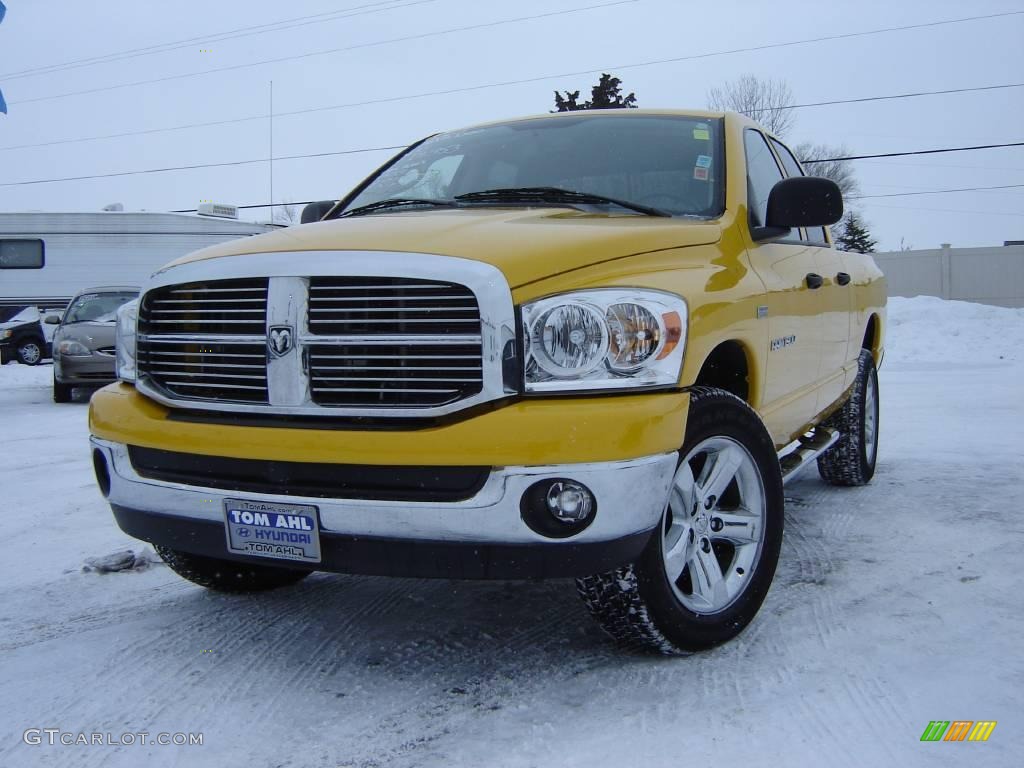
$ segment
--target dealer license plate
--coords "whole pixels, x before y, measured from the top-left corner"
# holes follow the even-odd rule
[[[229,552],[251,556],[308,563],[319,563],[321,559],[318,514],[316,506],[229,499],[224,499],[224,506],[227,542]]]

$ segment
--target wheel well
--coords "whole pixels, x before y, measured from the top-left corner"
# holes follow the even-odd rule
[[[877,315],[872,315],[869,319],[862,344],[862,348],[874,352],[876,348],[877,334]]]
[[[748,402],[750,392],[748,359],[744,349],[740,343],[733,341],[728,341],[717,346],[706,359],[694,385],[716,387],[726,390]]]

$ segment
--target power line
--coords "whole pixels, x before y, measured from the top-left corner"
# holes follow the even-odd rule
[[[31,144],[12,145],[0,147],[0,152],[23,149],[40,148],[59,145],[131,137],[199,128],[214,127],[268,119],[269,115],[261,114],[251,116],[118,133],[56,140]],[[788,105],[779,109],[793,109],[923,97],[1024,87],[1024,83],[1001,84],[884,95]],[[492,83],[468,88],[395,97],[371,101],[357,102],[286,112],[275,113],[274,118],[296,116],[318,112],[372,105],[380,103],[422,98],[434,95],[445,95],[472,90],[500,87],[503,83]],[[539,79],[554,79],[571,75],[554,75]]]
[[[0,148],[0,152],[23,149],[38,148],[67,144],[147,135],[198,128],[213,127],[268,119],[269,115],[264,114],[245,117],[197,123],[96,136],[65,139],[31,144],[13,145]],[[848,99],[787,106],[783,109],[796,109],[808,107],[921,97],[925,96],[1024,87],[1024,83],[1004,84],[980,86],[950,90],[921,91],[910,93]],[[289,112],[275,112],[274,118],[302,115],[317,111],[324,111],[369,105],[379,102],[357,102],[353,103]],[[404,97],[399,97],[394,100],[421,98],[422,94]],[[473,86],[474,89],[493,86]]]
[[[1010,185],[1002,185],[956,188],[933,190],[866,195],[859,195],[851,196],[847,199],[854,199],[858,200],[884,198],[916,196],[923,195],[939,194],[963,192],[1000,190],[1024,188],[1024,184],[1014,184]]]
[[[1019,15],[1024,11],[1011,11],[1001,13],[891,27],[754,46],[676,57],[621,64],[611,67],[601,67],[601,71],[614,71],[688,61],[803,45],[863,37],[885,33],[905,31]],[[583,70],[423,93],[282,113],[282,116],[305,114],[315,112],[453,94],[593,74],[597,69]],[[102,88],[37,98],[14,103],[29,103],[109,90],[206,74],[296,58],[327,54],[333,51],[321,51],[299,56],[240,65],[232,67],[178,75],[152,81],[123,84]],[[574,12],[603,6],[593,6],[585,9],[574,9],[549,15]],[[379,41],[362,46],[378,45],[394,41]],[[619,0],[615,5],[636,0]],[[426,33],[426,35],[447,33],[450,29],[441,33]],[[335,51],[350,50],[342,48]]]
[[[777,109],[796,109],[859,103],[893,100],[935,95],[944,95],[1024,87],[1024,83],[1009,83],[996,85],[914,92],[898,94],[816,102],[801,104],[788,105]]]
[[[0,187],[7,187],[99,179],[211,168],[230,167],[240,166],[271,162],[271,157],[255,159],[159,168],[71,177],[31,180],[0,183]],[[397,146],[358,149],[298,155],[276,157],[272,158],[273,162],[281,161],[367,153],[393,150],[406,149],[405,145]]]
[[[205,70],[76,91],[9,102],[9,106],[15,106],[59,99],[81,95],[87,95],[146,85],[156,84],[265,65],[298,60],[397,43],[423,39],[461,32],[472,31],[540,19],[548,18],[635,3],[640,0],[612,0],[611,2],[483,23],[359,44],[233,65]],[[416,4],[431,0],[418,0]]]
[[[821,159],[801,160],[802,165],[842,161],[850,161],[881,158],[926,155],[957,152],[1024,146],[1024,142],[1005,143],[936,149],[861,155]]]
[[[380,0],[380,1],[323,13],[281,20],[276,22],[239,28],[218,33],[132,49],[27,69],[10,73],[0,74],[0,79],[10,80],[46,74],[167,52],[204,43],[209,43],[285,30],[306,25],[402,8],[407,6],[395,5],[403,0]],[[416,5],[435,2],[439,0],[419,0],[409,5]],[[380,8],[383,4],[390,7]]]
[[[9,187],[140,175],[209,168],[229,167],[271,162],[271,157],[246,160],[159,168],[91,175],[0,183],[0,187]],[[1024,146],[1024,142],[1009,143],[900,152],[800,161],[805,165],[818,163],[931,154],[970,151]],[[295,160],[405,149],[407,145],[354,149],[338,151],[274,157],[272,161]]]
[[[874,203],[863,203],[864,207],[888,210],[899,210],[952,213],[978,215],[1001,216],[1024,217],[1024,213],[1017,213],[1001,211],[990,211],[959,209],[938,208],[907,206],[893,206]]]

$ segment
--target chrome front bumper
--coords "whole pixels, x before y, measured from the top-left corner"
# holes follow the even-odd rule
[[[665,509],[677,459],[675,452],[625,461],[528,467],[514,466],[493,469],[480,492],[465,501],[447,503],[334,499],[228,491],[165,482],[138,476],[130,461],[127,446],[92,437],[93,448],[104,454],[110,475],[109,502],[114,506],[208,523],[223,524],[223,502],[226,498],[314,505],[319,509],[321,529],[324,534],[396,540],[491,544],[546,544],[555,547],[567,544],[583,544],[612,541],[654,529]],[[584,484],[596,495],[597,511],[592,524],[572,538],[553,540],[534,532],[522,521],[519,504],[525,491],[536,482],[548,478],[568,478]]]

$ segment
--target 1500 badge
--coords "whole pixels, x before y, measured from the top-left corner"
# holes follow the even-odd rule
[[[795,344],[796,339],[796,335],[791,335],[771,340],[770,349],[772,352],[780,350],[791,345]]]

